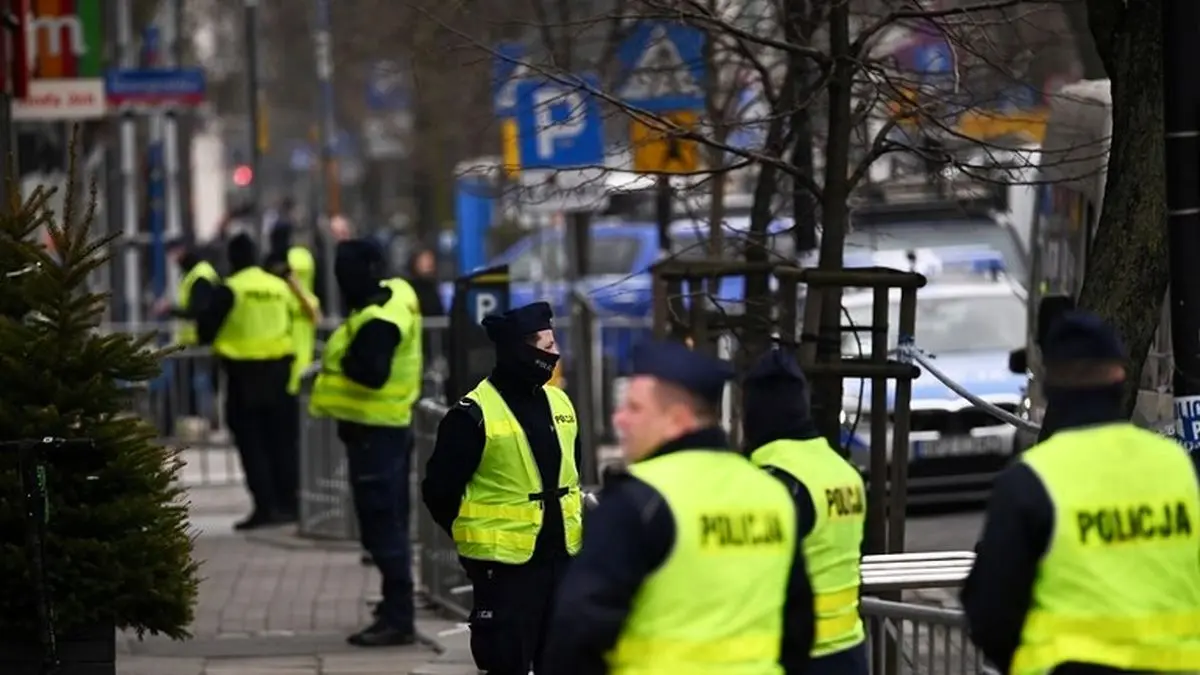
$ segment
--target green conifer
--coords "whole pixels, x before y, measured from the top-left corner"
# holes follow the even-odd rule
[[[139,632],[186,638],[198,590],[197,564],[193,562],[185,493],[177,480],[181,465],[174,451],[157,444],[153,427],[130,412],[146,382],[159,374],[163,351],[154,347],[153,338],[97,330],[109,296],[88,291],[87,277],[107,264],[113,237],[95,237],[90,230],[96,197],[93,189],[85,214],[76,214],[76,185],[68,185],[61,223],[46,208],[48,193],[40,190],[22,203],[11,187],[8,207],[0,216],[0,440],[53,437],[94,439],[94,451],[62,450],[49,456],[47,474],[50,515],[46,557],[57,629],[64,634],[75,628],[109,624]],[[0,455],[0,634],[35,636],[37,615],[24,544],[24,513],[16,458],[11,452]],[[44,246],[36,234],[45,230],[52,245]]]

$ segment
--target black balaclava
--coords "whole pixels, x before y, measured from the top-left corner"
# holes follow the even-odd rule
[[[383,278],[384,261],[382,253],[376,245],[366,240],[356,239],[339,243],[336,248],[334,274],[347,308],[354,310],[361,309],[385,292],[380,285]]]
[[[743,383],[743,424],[744,446],[747,451],[752,451],[768,443],[780,440],[807,440],[818,438],[819,434],[812,419],[806,378],[792,356],[781,349],[772,349],[748,373]]]
[[[1066,312],[1049,327],[1041,346],[1043,364],[1050,370],[1055,364],[1075,361],[1124,362],[1126,357],[1122,341],[1114,328],[1097,316],[1081,310],[1071,310]],[[1124,382],[1090,386],[1055,386],[1047,383],[1043,389],[1052,418],[1048,416],[1045,422],[1048,428],[1043,436],[1065,429],[1090,426],[1124,420],[1123,407]]]
[[[511,378],[534,387],[543,386],[549,381],[559,360],[559,355],[539,349],[531,343],[536,333],[552,328],[552,311],[548,303],[538,302],[511,310],[502,314],[486,316],[482,324],[496,348],[496,371],[503,377]]]
[[[257,265],[257,248],[251,237],[243,233],[234,236],[229,241],[227,247],[227,255],[230,267],[234,273]]]

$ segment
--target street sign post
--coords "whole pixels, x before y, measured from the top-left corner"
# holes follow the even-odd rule
[[[518,135],[516,119],[516,90],[519,83],[529,76],[529,70],[523,61],[527,55],[526,49],[520,43],[501,43],[495,47],[495,57],[493,63],[493,101],[494,113],[500,121],[501,129],[502,163],[506,175],[515,175],[519,172],[520,160],[518,146]]]
[[[447,381],[447,400],[456,401],[472,389],[489,374],[494,364],[494,348],[480,325],[486,315],[508,311],[510,299],[510,278],[508,266],[504,265],[477,271],[472,274],[460,277],[455,282],[455,292],[451,309],[449,377]]]
[[[636,25],[618,51],[622,74],[617,96],[630,106],[653,112],[668,112],[704,109],[706,104],[706,70],[704,58],[705,33],[689,25],[662,21],[642,21]]]
[[[548,80],[526,80],[518,84],[516,113],[521,165],[522,169],[573,169],[604,166],[605,159],[602,115],[598,102],[581,87]],[[585,87],[595,88],[599,85],[595,77],[587,77],[582,79]]]
[[[203,102],[206,95],[206,80],[204,70],[200,68],[145,68],[113,70],[107,72],[105,78],[105,92],[108,103],[117,106],[130,104],[137,105],[169,105],[195,106]]]
[[[542,202],[522,203],[523,207],[568,213],[566,236],[568,255],[567,283],[569,288],[578,290],[589,269],[590,214],[605,207],[608,196],[604,186],[605,155],[603,121],[599,104],[591,92],[599,86],[596,78],[586,75],[575,84],[550,80],[528,80],[518,83],[516,90],[518,144],[521,163],[521,187],[539,195]],[[584,465],[580,468],[585,481],[595,481],[596,418],[593,387],[593,317],[585,299],[573,292],[568,299],[571,320],[569,378],[571,393],[580,410],[589,411],[581,416],[579,430]]]
[[[685,129],[694,129],[698,113],[706,107],[706,90],[704,85],[707,75],[704,57],[705,33],[691,26],[666,21],[642,21],[636,25],[617,53],[622,68],[618,96],[626,103],[636,108],[656,113],[666,121]],[[635,171],[660,174],[691,173],[699,169],[699,153],[694,141],[679,138],[671,134],[670,129],[657,129],[637,120],[632,120],[630,133],[634,157]],[[667,190],[665,178],[659,182]]]
[[[635,172],[674,174],[692,173],[700,168],[698,144],[695,140],[680,138],[669,129],[657,128],[647,123],[635,120],[632,123],[630,141]],[[690,110],[660,114],[663,118],[681,129],[690,131],[696,128],[698,115]]]

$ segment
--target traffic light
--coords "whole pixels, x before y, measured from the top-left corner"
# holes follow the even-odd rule
[[[238,165],[233,172],[233,181],[236,186],[241,187],[247,187],[253,182],[253,170],[248,165]]]

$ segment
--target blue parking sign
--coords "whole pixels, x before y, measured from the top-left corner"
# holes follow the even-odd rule
[[[603,166],[605,157],[603,123],[599,104],[590,92],[599,87],[597,78],[585,75],[578,84],[543,79],[520,82],[516,90],[516,111],[520,156],[522,169],[560,169]]]

